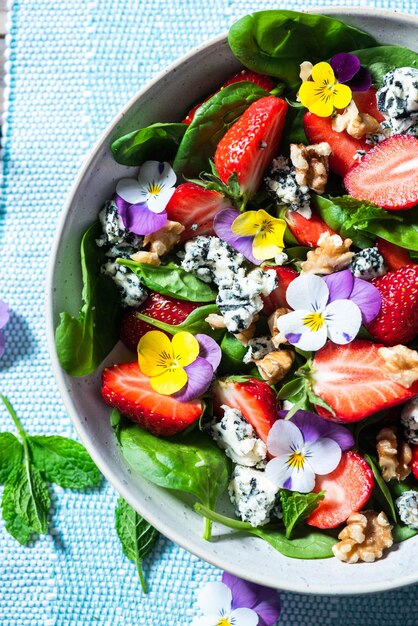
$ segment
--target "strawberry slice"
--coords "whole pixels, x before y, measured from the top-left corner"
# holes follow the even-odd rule
[[[182,243],[198,235],[214,235],[213,220],[218,211],[230,206],[230,202],[225,199],[223,195],[215,191],[206,189],[194,183],[186,182],[178,186],[175,191],[166,207],[167,214],[169,220],[180,222],[185,227],[180,240]]]
[[[219,143],[216,150],[214,160],[219,177],[225,184],[234,172],[237,174],[241,192],[248,197],[256,193],[262,181],[264,171],[278,151],[288,106],[284,100],[271,96],[260,99],[250,105],[237,121],[229,129]]]
[[[418,445],[411,445],[412,456],[411,467],[413,476],[418,480]]]
[[[370,497],[374,486],[374,479],[372,471],[365,459],[354,451],[342,452],[341,461],[335,470],[327,475],[316,477],[314,492],[325,491],[325,496],[311,515],[306,520],[309,525],[323,529],[335,528],[345,521],[353,513],[361,510]]]
[[[213,403],[214,413],[219,417],[223,416],[223,411],[220,406],[224,404],[240,411],[245,419],[254,429],[259,437],[266,443],[268,434],[273,424],[278,418],[278,404],[275,392],[267,383],[256,379],[250,378],[242,382],[235,382],[233,378],[228,379],[216,380],[213,391]]]
[[[181,402],[170,396],[161,395],[151,388],[148,377],[141,373],[137,361],[130,363],[118,364],[105,369],[102,374],[102,386],[101,393],[104,400],[107,404],[116,409],[149,432],[157,436],[168,437],[181,432],[196,421],[200,416],[203,410],[202,403],[197,400],[189,402]]]
[[[283,307],[290,308],[287,302],[285,295],[290,282],[299,276],[298,272],[289,266],[263,266],[263,270],[266,271],[271,269],[276,271],[278,282],[278,287],[267,296],[263,297],[264,306],[263,311],[264,315],[269,315],[279,308]]]
[[[354,165],[345,176],[344,183],[350,195],[359,200],[365,200],[390,210],[403,210],[411,207],[418,203],[418,138],[408,135],[395,135],[381,142],[368,152],[359,163]]]
[[[376,96],[377,90],[372,87],[368,91],[364,92],[352,92],[353,99],[360,113],[366,113],[370,115],[376,119],[380,123],[385,119],[382,113],[378,110],[377,105],[377,101]]]
[[[381,368],[383,363],[378,353],[378,349],[383,346],[364,340],[355,340],[346,345],[336,345],[330,341],[314,356],[311,376],[312,388],[315,394],[330,405],[336,413],[335,417],[318,404],[316,412],[333,422],[347,423],[359,421],[376,412],[402,403],[415,396],[418,391],[418,381],[408,389],[397,383],[387,376]]]
[[[136,308],[128,308],[122,315],[119,326],[119,336],[125,346],[136,352],[138,343],[140,339],[145,333],[155,329],[155,327],[137,318],[135,313],[139,312],[152,318],[173,325],[177,325],[183,322],[193,310],[203,305],[201,303],[191,302],[177,299],[154,292],[150,292],[148,296],[141,306]]]
[[[414,265],[409,253],[406,249],[389,242],[381,238],[377,238],[376,243],[378,250],[383,257],[386,265],[389,271],[396,271],[399,269],[408,265]]]
[[[367,325],[367,329],[375,339],[388,345],[405,344],[413,340],[418,333],[418,264],[403,267],[394,272],[390,272],[381,277],[371,280],[372,284],[379,290],[382,300],[381,310],[376,318]]]
[[[288,210],[285,216],[288,227],[300,245],[311,247],[317,246],[320,236],[325,232],[331,235],[337,234],[322,220],[319,214],[313,211],[309,220],[296,211],[292,211]]]

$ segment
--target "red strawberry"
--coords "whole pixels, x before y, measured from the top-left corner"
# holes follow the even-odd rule
[[[216,380],[213,391],[213,403],[214,413],[220,417],[224,414],[220,406],[224,404],[240,411],[247,422],[249,422],[261,439],[266,442],[268,434],[273,424],[277,419],[278,405],[276,395],[272,388],[265,382],[250,378],[243,382],[236,382],[232,379]]]
[[[288,106],[284,100],[271,96],[260,99],[250,105],[237,121],[229,129],[219,143],[216,150],[214,160],[219,177],[225,184],[234,172],[237,174],[241,192],[249,197],[257,191],[261,183],[266,168],[278,151],[279,146]]]
[[[377,145],[364,156],[360,163],[354,165],[345,176],[344,183],[350,195],[357,199],[369,201],[389,210],[400,210],[407,209],[418,203],[418,138],[407,135],[395,135],[383,141]]]
[[[382,113],[378,110],[377,106],[376,93],[376,89],[372,87],[368,91],[364,92],[353,92],[353,99],[358,108],[360,113],[367,113],[373,117],[379,122],[381,122],[385,119]]]
[[[331,421],[346,423],[359,421],[376,412],[402,403],[413,397],[418,391],[418,381],[408,389],[395,382],[380,369],[383,363],[378,351],[381,346],[365,340],[355,340],[346,345],[336,345],[330,341],[314,356],[311,377],[312,388],[315,394],[330,405],[336,413],[335,418],[327,410],[318,405],[317,412]]]
[[[202,305],[201,303],[191,302],[177,299],[154,292],[151,292],[139,308],[129,308],[123,313],[119,327],[119,337],[126,346],[136,352],[138,343],[141,337],[147,332],[156,328],[136,317],[136,313],[139,312],[150,317],[163,322],[176,325],[182,323],[193,310]]]
[[[412,461],[411,466],[412,472],[414,477],[418,480],[418,445],[411,445],[412,455]]]
[[[251,82],[269,92],[274,88],[275,84],[268,76],[257,73],[247,69],[243,69],[243,70],[232,76],[222,85],[221,89],[231,84],[243,81]],[[198,108],[205,102],[212,97],[213,94],[203,101],[196,105],[191,109],[182,123],[190,124],[191,123]]]
[[[366,327],[372,336],[381,342],[387,345],[405,344],[413,340],[418,333],[418,265],[408,265],[394,272],[390,272],[381,277],[371,280],[372,284],[379,290],[382,298],[382,305],[378,316]]]
[[[377,238],[376,243],[378,250],[383,257],[386,265],[389,271],[395,271],[408,265],[414,264],[411,259],[409,253],[406,249],[389,242],[381,238]]]
[[[325,489],[325,496],[311,515],[306,520],[309,525],[322,529],[335,528],[345,521],[353,513],[361,510],[370,497],[374,486],[374,479],[372,471],[365,459],[354,451],[342,452],[341,461],[335,470],[326,476],[317,476],[314,489],[315,494]]]
[[[278,308],[285,307],[290,308],[286,300],[285,296],[287,288],[292,281],[299,276],[298,272],[289,266],[263,266],[263,270],[267,271],[271,269],[276,271],[278,282],[278,287],[267,296],[263,297],[264,306],[263,311],[264,315],[269,315],[274,312]]]
[[[170,396],[165,396],[154,391],[150,385],[148,377],[141,373],[137,362],[118,364],[105,369],[102,374],[102,386],[101,393],[106,403],[116,409],[146,430],[157,436],[168,437],[183,431],[200,417],[203,408],[201,402],[197,400],[189,402],[181,402]]]
[[[311,247],[317,246],[320,237],[325,231],[331,235],[336,234],[322,219],[316,212],[312,211],[312,214],[309,220],[296,211],[292,211],[288,210],[286,213],[286,221],[289,228],[293,235],[297,240],[300,245]]]
[[[180,222],[185,227],[180,240],[182,243],[198,235],[214,235],[213,220],[218,211],[222,209],[230,206],[230,202],[224,198],[224,196],[217,192],[212,190],[208,190],[194,183],[186,182],[177,187],[166,208],[168,219],[174,221]]]

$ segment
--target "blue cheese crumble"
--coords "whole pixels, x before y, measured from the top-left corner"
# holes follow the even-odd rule
[[[185,253],[181,265],[186,271],[191,272],[201,280],[207,283],[213,282],[218,285],[223,282],[231,282],[234,274],[242,265],[244,261],[244,257],[241,253],[237,252],[224,241],[214,236],[199,236],[185,243]]]
[[[401,414],[401,422],[404,428],[404,433],[405,437],[408,442],[413,444],[418,445],[418,396],[409,401],[403,406]]]
[[[270,520],[271,514],[275,512],[277,488],[266,478],[265,472],[255,469],[237,465],[234,470],[228,490],[231,501],[235,508],[235,513],[242,521],[250,523],[254,527],[267,524]]]
[[[411,490],[403,493],[400,497],[395,500],[396,504],[399,514],[399,516],[402,522],[411,528],[418,529],[418,492]]]
[[[224,412],[222,419],[211,423],[210,428],[211,435],[221,449],[225,450],[226,455],[234,462],[243,466],[252,467],[256,466],[260,468],[265,466],[267,450],[266,444],[257,436],[253,428],[244,418],[239,410],[230,408],[226,405],[221,406]]]
[[[282,156],[280,156],[273,160],[270,168],[264,180],[268,191],[269,195],[275,199],[277,203],[286,205],[292,210],[296,211],[309,220],[312,214],[310,206],[311,201],[308,186],[305,185],[301,186],[296,182],[296,170],[289,160]]]
[[[407,134],[418,135],[418,69],[410,67],[401,67],[390,71],[384,76],[383,83],[376,95],[378,109],[385,117],[387,123],[390,127],[393,134]]]
[[[101,272],[111,277],[118,287],[120,291],[122,304],[127,307],[132,306],[138,306],[144,301],[147,296],[147,291],[143,286],[139,278],[128,268],[113,261],[109,261],[101,267]]]
[[[387,272],[383,256],[381,255],[376,247],[371,247],[365,249],[354,255],[349,268],[355,277],[368,281],[381,276]]]
[[[115,201],[110,201],[105,204],[103,209],[99,212],[99,219],[102,229],[102,236],[95,241],[99,247],[110,247],[106,254],[109,258],[119,258],[117,257],[127,258],[142,247],[143,237],[131,232],[125,227],[117,209]]]
[[[257,361],[262,359],[268,354],[275,350],[275,347],[270,336],[262,336],[253,338],[248,341],[248,349],[246,353],[243,358],[243,362],[246,364]]]

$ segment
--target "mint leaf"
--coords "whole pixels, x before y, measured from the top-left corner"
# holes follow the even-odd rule
[[[21,443],[19,441],[12,433],[5,432],[0,434],[0,484],[4,484],[8,479],[15,468],[17,466],[22,462],[23,450]]]
[[[158,531],[147,522],[123,499],[119,498],[115,512],[116,530],[122,546],[123,553],[132,561],[136,564],[137,569],[143,591],[147,594],[147,588],[142,569],[142,561],[150,552],[154,546],[157,540],[159,535]]]
[[[303,493],[293,492],[282,488],[279,493],[283,515],[283,520],[286,530],[286,538],[290,538],[295,526],[308,517],[317,507],[320,501],[324,498],[325,492],[301,494]]]
[[[27,438],[34,466],[40,471],[47,481],[57,484],[65,488],[78,489],[98,484],[100,480],[100,474],[96,466],[83,446],[76,441],[59,436],[35,436]]]

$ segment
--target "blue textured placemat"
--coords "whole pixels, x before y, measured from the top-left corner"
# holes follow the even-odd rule
[[[57,434],[75,437],[56,387],[47,352],[44,322],[44,295],[47,258],[64,198],[86,153],[121,106],[143,85],[168,63],[211,36],[223,32],[237,18],[250,11],[274,6],[258,0],[167,1],[101,0],[16,0],[13,7],[10,43],[10,96],[5,148],[5,168],[0,215],[0,296],[11,305],[12,317],[6,331],[7,351],[0,365],[0,390],[9,396],[23,422],[33,434]],[[144,565],[151,593],[145,597],[140,591],[134,565],[123,558],[114,530],[114,508],[117,496],[107,483],[84,494],[54,489],[51,533],[24,548],[9,537],[0,521],[0,626],[83,626],[89,624],[135,626],[187,626],[191,620],[195,591],[202,583],[220,578],[220,572],[161,537],[154,554]],[[376,596],[361,598],[329,598],[283,594],[282,626],[417,626],[416,587]],[[389,8],[418,13],[416,0],[357,2],[346,1],[345,5]],[[11,427],[4,410],[0,409],[0,431]],[[300,8],[304,3],[288,0],[285,8]],[[311,2],[311,6],[333,6],[335,2]],[[347,576],[355,576],[355,569],[347,568]]]

